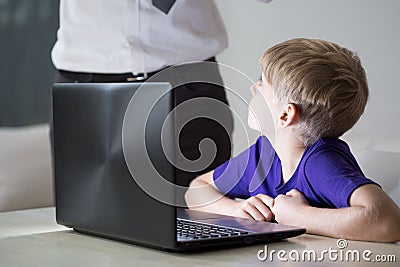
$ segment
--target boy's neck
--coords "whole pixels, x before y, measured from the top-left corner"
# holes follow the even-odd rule
[[[284,185],[287,181],[291,178],[295,171],[303,155],[306,148],[298,139],[292,136],[283,136],[280,138],[276,138],[275,143],[275,149],[280,159],[282,167],[282,181]]]

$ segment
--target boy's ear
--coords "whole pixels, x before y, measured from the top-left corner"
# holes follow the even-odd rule
[[[279,127],[284,128],[288,127],[288,126],[292,125],[297,121],[298,117],[298,112],[297,108],[294,104],[290,103],[286,105],[285,105],[279,116],[279,121],[278,123]]]

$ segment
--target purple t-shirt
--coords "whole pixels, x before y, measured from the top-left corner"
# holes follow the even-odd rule
[[[213,178],[216,185],[220,191],[230,197],[247,198],[261,193],[275,198],[278,194],[285,194],[292,189],[302,192],[312,206],[324,208],[337,208],[349,206],[349,199],[353,191],[360,186],[366,184],[376,183],[366,178],[350,151],[349,146],[342,140],[335,138],[321,138],[312,145],[307,147],[293,175],[286,183],[282,185],[282,171],[281,162],[269,141],[264,135],[257,139],[256,143],[236,157],[226,162],[215,169]]]

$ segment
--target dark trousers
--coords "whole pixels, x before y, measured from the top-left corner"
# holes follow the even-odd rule
[[[226,110],[226,108],[217,108],[211,112],[223,118],[223,126],[218,122],[202,116],[204,111],[213,107],[206,106],[193,106],[194,113],[198,112],[200,116],[194,116],[194,119],[187,123],[182,129],[179,135],[179,146],[184,157],[192,161],[198,159],[201,155],[199,148],[200,141],[210,138],[216,146],[217,152],[215,158],[209,166],[201,170],[191,171],[190,168],[176,169],[176,180],[178,185],[187,186],[197,176],[212,170],[230,158],[231,154],[231,136],[233,129],[233,122],[231,112]],[[170,82],[174,88],[175,106],[197,98],[209,98],[217,100],[228,106],[228,103],[217,64],[212,64],[216,60],[212,58],[206,61],[211,64],[193,64],[165,69],[160,72],[149,73],[147,81],[154,82]],[[136,78],[131,73],[117,74],[108,74],[82,73],[58,70],[55,77],[55,83],[91,83],[114,82],[128,82]]]

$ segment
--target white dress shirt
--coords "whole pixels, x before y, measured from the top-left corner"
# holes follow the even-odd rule
[[[53,63],[57,69],[78,72],[103,73],[138,73],[155,71],[167,66],[190,61],[204,60],[216,55],[225,49],[228,44],[226,31],[222,20],[213,0],[177,0],[167,15],[152,5],[152,0],[60,0],[60,27],[57,33],[57,41],[52,50],[52,57]]]

